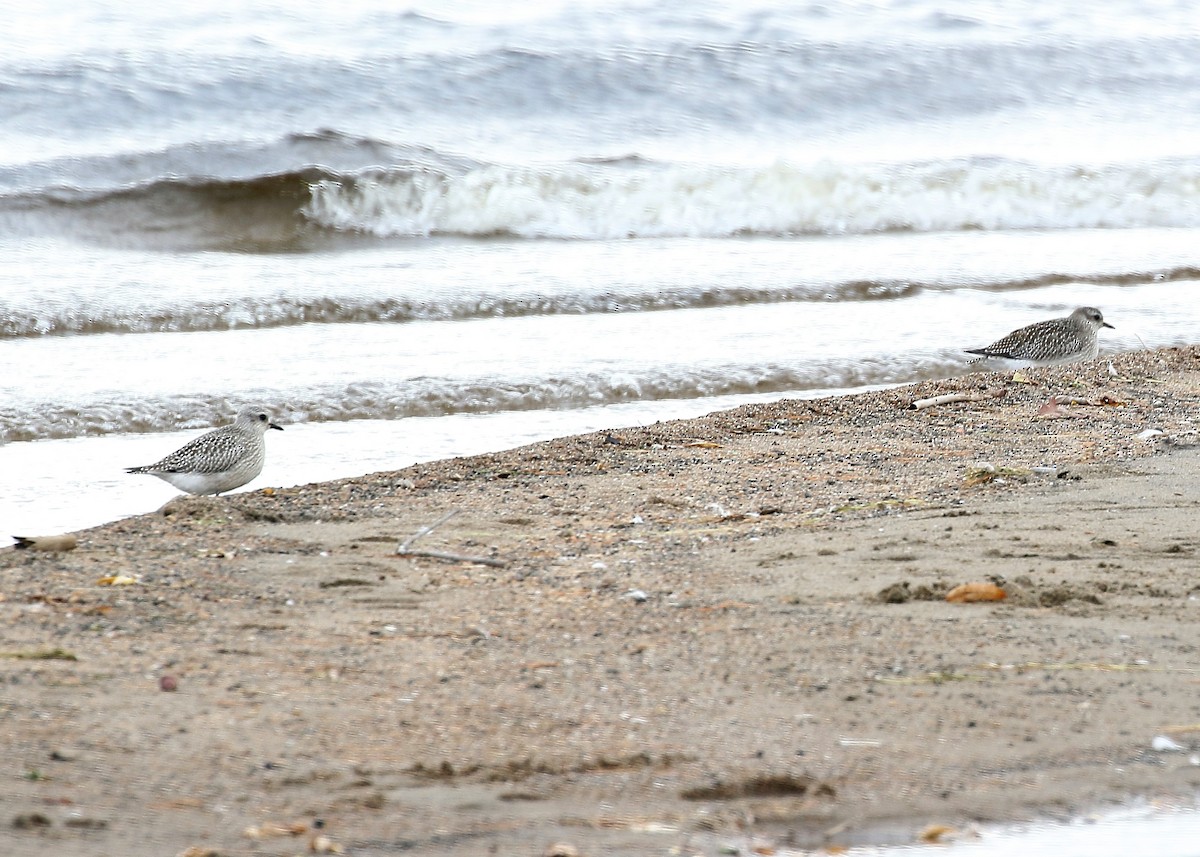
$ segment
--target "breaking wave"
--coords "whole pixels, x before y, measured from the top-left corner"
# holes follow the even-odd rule
[[[255,294],[219,297],[167,298],[155,304],[153,296],[142,296],[137,302],[104,298],[64,300],[59,295],[28,295],[8,301],[0,295],[0,339],[83,334],[193,332],[277,328],[303,324],[400,323],[603,313],[630,313],[805,301],[824,302],[899,300],[932,291],[946,291],[966,286],[979,291],[999,292],[1041,288],[1068,283],[1119,286],[1200,279],[1200,268],[1185,265],[1166,269],[1130,272],[1063,272],[987,282],[946,278],[935,282],[905,279],[857,280],[839,283],[782,283],[777,286],[722,285],[648,289],[629,288],[538,294],[473,293],[408,297],[366,294],[302,295]]]
[[[401,158],[387,166],[333,167],[314,164],[278,172],[239,176],[167,175],[117,187],[57,185],[0,194],[0,226],[10,234],[63,236],[110,246],[252,252],[296,252],[429,237],[589,240],[874,234],[893,231],[932,232],[1200,226],[1200,161],[1180,160],[1100,166],[1055,167],[997,158],[889,164],[779,163],[758,167],[651,162],[635,157],[551,165],[476,164],[428,152],[418,158]],[[357,157],[384,154],[384,147],[351,140]]]
[[[866,165],[825,162],[808,165],[780,163],[756,168],[631,163],[575,164],[547,167],[486,166],[456,175],[433,171],[377,170],[351,176],[326,176],[313,183],[303,216],[328,229],[390,237],[454,236],[603,240],[630,238],[831,235],[907,231],[1005,230],[1200,226],[1200,163],[1191,161],[1102,167],[1047,167],[999,158],[913,164]]]

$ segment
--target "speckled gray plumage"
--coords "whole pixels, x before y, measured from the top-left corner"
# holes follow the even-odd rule
[[[189,494],[220,494],[247,484],[261,473],[265,459],[264,433],[269,429],[280,429],[261,408],[247,408],[238,413],[234,423],[211,431],[191,441],[154,464],[128,468],[127,473],[155,475]]]
[[[1039,366],[1049,366],[1094,359],[1099,351],[1098,329],[1113,326],[1105,322],[1100,311],[1093,307],[1079,307],[1068,316],[1035,323],[1017,330],[984,348],[965,350],[985,358],[1000,358],[1023,361]]]

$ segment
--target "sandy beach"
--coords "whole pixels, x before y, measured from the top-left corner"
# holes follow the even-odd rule
[[[1200,346],[1127,354],[1075,366],[967,376],[840,398],[752,405],[698,419],[603,432],[324,484],[173,501],[158,512],[80,532],[72,552],[0,551],[0,740],[7,749],[0,850],[9,855],[507,854],[618,855],[744,853],[914,842],[931,823],[966,832],[980,822],[1068,816],[1136,796],[1192,798],[1200,781],[1200,587],[1196,525],[1200,491]],[[948,602],[947,592],[966,583],[991,584],[1003,601]],[[1155,737],[1169,738],[1180,750],[1154,749]],[[958,398],[915,409],[913,403],[939,396]]]

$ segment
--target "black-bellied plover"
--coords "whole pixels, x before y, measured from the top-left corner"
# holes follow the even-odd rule
[[[151,465],[127,468],[127,472],[135,474],[146,473],[159,477],[182,491],[196,495],[221,494],[247,484],[260,474],[265,460],[264,434],[269,429],[283,430],[260,408],[247,408],[239,412],[234,423],[211,431],[189,442],[175,452]]]
[[[1114,328],[1105,321],[1099,309],[1092,307],[1079,307],[1068,316],[1035,323],[1012,332],[987,347],[976,349],[966,349],[967,353],[981,355],[975,362],[989,358],[1000,358],[1025,362],[1034,366],[1050,366],[1095,359],[1099,351],[1098,332],[1101,327]]]

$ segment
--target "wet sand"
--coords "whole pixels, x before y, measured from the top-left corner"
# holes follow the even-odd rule
[[[1058,369],[967,376],[850,397],[753,405],[696,419],[580,436],[330,483],[172,502],[158,512],[81,532],[73,552],[0,551],[0,740],[9,752],[0,800],[0,852],[15,855],[344,854],[716,854],[732,844],[757,853],[915,840],[926,827],[1066,816],[1134,796],[1193,796],[1200,778],[1200,577],[1200,347],[1131,354]],[[944,595],[962,583],[993,583],[1004,601],[951,604]],[[956,392],[970,399],[913,410],[913,401]],[[410,547],[451,557],[395,555],[406,539]],[[1170,737],[1182,751],[1153,750],[1155,736]]]

